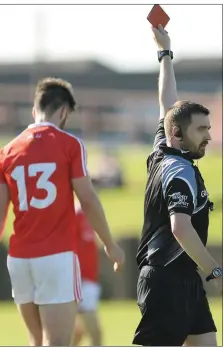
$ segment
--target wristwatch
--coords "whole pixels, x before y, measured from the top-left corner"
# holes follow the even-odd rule
[[[163,57],[168,56],[172,57],[170,58],[173,59],[173,52],[170,50],[159,50],[161,51],[157,51],[158,59],[159,62],[161,62]]]
[[[213,279],[221,277],[223,273],[221,268],[218,267],[218,268],[213,269],[212,273],[208,276],[207,275],[206,280],[207,282]]]

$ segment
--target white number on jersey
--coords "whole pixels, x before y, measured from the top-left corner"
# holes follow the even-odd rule
[[[47,196],[43,199],[39,199],[34,197],[32,197],[28,205],[27,190],[25,176],[25,169],[23,165],[18,166],[12,171],[11,176],[17,183],[18,192],[19,208],[20,211],[28,211],[29,205],[37,209],[43,209],[48,207],[55,201],[57,194],[57,188],[53,183],[49,181],[49,179],[56,169],[56,163],[39,163],[35,164],[30,164],[28,167],[28,177],[35,177],[39,171],[42,173],[37,181],[36,185],[37,189],[43,189],[47,192]]]

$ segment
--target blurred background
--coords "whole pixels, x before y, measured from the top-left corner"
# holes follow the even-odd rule
[[[57,6],[1,5],[0,18],[1,47],[0,52],[0,145],[2,146],[22,131],[32,120],[32,106],[35,86],[40,77],[55,76],[68,80],[73,84],[78,105],[78,110],[67,126],[68,131],[81,137],[87,146],[89,169],[100,196],[113,233],[126,252],[127,262],[123,273],[115,276],[110,265],[100,248],[100,279],[102,287],[102,299],[99,310],[103,328],[104,344],[112,346],[129,346],[140,317],[135,300],[138,271],[136,265],[135,256],[143,221],[143,203],[146,178],[146,159],[151,150],[158,121],[159,110],[157,92],[159,65],[155,46],[146,18],[153,5],[115,5]],[[209,248],[213,256],[222,263],[222,80],[222,5],[162,5],[172,20],[166,28],[171,36],[177,85],[180,99],[189,100],[204,104],[211,112],[212,129],[211,130],[212,140],[207,156],[198,163],[206,182],[206,186],[215,209],[211,214],[210,225]],[[1,325],[0,346],[26,345],[27,341],[24,327],[11,300],[11,291],[6,266],[7,243],[12,229],[13,216],[10,211],[3,242],[0,246],[0,319]],[[207,289],[212,310],[218,329],[218,343],[222,346],[222,300],[210,285]]]

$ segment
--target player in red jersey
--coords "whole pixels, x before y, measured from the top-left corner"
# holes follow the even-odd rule
[[[2,234],[9,204],[12,202],[15,219],[14,224],[14,230],[9,243],[8,268],[13,290],[14,300],[28,329],[30,340],[30,345],[37,346],[45,345],[50,346],[70,346],[73,332],[76,307],[75,302],[81,300],[81,283],[79,265],[75,244],[76,217],[74,213],[73,191],[75,192],[90,223],[101,239],[108,257],[113,261],[115,270],[119,269],[124,261],[124,252],[114,243],[101,205],[88,175],[86,160],[86,151],[81,140],[62,131],[68,117],[74,110],[75,104],[72,87],[68,82],[55,78],[46,78],[39,82],[36,89],[33,112],[35,123],[31,125],[12,141],[0,150],[0,235]]]
[[[76,202],[77,232],[77,249],[81,272],[82,284],[82,293],[83,295],[82,300],[78,305],[78,315],[75,322],[74,346],[78,346],[80,343],[85,333],[86,333],[90,336],[91,346],[102,346],[101,337],[101,327],[97,311],[97,309],[101,291],[99,283],[99,253],[95,233],[89,224],[81,208],[80,204]]]

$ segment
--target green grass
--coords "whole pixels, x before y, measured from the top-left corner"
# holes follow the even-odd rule
[[[148,147],[127,146],[119,148],[118,153],[125,175],[127,183],[127,187],[123,189],[101,191],[99,194],[104,207],[113,233],[118,237],[129,235],[135,235],[140,236],[143,220],[143,207],[144,191],[146,180],[146,159],[152,148]],[[206,186],[212,200],[215,204],[215,211],[210,214],[209,244],[221,244],[222,240],[222,159],[221,154],[214,153],[210,153],[203,159],[199,161],[199,167],[205,179]],[[89,156],[89,167],[94,169],[94,160],[99,150],[99,148],[87,144]],[[10,212],[5,231],[5,238],[7,241],[12,230],[12,223],[13,217],[11,212]]]
[[[133,335],[140,318],[140,313],[135,302],[131,301],[111,301],[109,302],[103,302],[100,304],[99,313],[102,325],[104,341],[103,344],[107,346],[130,346],[132,341]],[[27,337],[25,328],[23,323],[19,316],[13,303],[0,304],[0,319],[1,325],[0,346],[20,346],[27,345]],[[222,304],[221,299],[211,299],[210,302],[212,312],[217,326],[218,332],[217,334],[219,347],[222,345]],[[82,344],[89,343],[86,340]]]

